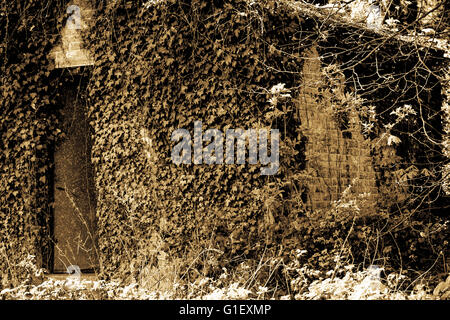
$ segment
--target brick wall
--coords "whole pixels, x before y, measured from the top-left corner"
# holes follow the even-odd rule
[[[373,199],[377,193],[375,172],[372,165],[368,141],[364,139],[360,129],[360,122],[355,110],[348,110],[348,123],[345,130],[341,129],[333,116],[332,91],[323,90],[325,84],[317,51],[313,48],[306,57],[302,73],[303,79],[298,100],[298,109],[302,123],[302,130],[307,139],[306,148],[306,169],[311,175],[307,184],[308,188],[308,204],[311,209],[318,209],[328,207],[331,201],[338,200],[346,188],[351,185],[350,193],[356,195],[370,193]]]
[[[56,68],[76,67],[81,66],[91,65],[94,63],[92,55],[84,45],[82,40],[83,34],[87,34],[91,26],[93,11],[90,6],[90,2],[86,0],[76,0],[70,2],[65,9],[66,13],[69,17],[61,32],[61,43],[52,50],[51,54],[54,59]]]

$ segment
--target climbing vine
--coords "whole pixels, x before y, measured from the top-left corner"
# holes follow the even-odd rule
[[[439,88],[437,74],[442,63],[442,51],[430,50],[414,57],[394,56],[392,52],[406,51],[414,47],[396,39],[391,39],[357,26],[348,26],[293,8],[289,1],[135,1],[97,1],[94,20],[90,32],[84,35],[85,46],[94,54],[95,66],[55,69],[48,53],[60,42],[59,33],[64,23],[67,1],[2,1],[0,14],[1,102],[0,132],[2,136],[0,178],[1,268],[8,269],[11,265],[7,257],[21,258],[15,251],[39,252],[44,263],[51,263],[51,249],[52,223],[49,183],[52,168],[49,159],[52,148],[64,135],[60,127],[58,111],[62,103],[61,98],[67,86],[78,88],[81,101],[87,106],[93,144],[92,153],[97,194],[97,224],[102,276],[114,276],[118,272],[131,273],[130,268],[143,253],[135,250],[142,239],[162,239],[163,244],[159,249],[180,256],[206,248],[217,250],[216,269],[236,262],[233,257],[256,257],[266,249],[281,246],[286,253],[302,244],[309,249],[311,260],[324,265],[323,250],[336,249],[353,226],[330,215],[319,221],[308,216],[304,203],[305,183],[303,173],[305,161],[297,98],[302,81],[302,68],[307,50],[316,46],[324,64],[337,64],[345,76],[346,94],[361,97],[360,114],[373,106],[379,116],[368,138],[375,139],[391,120],[389,113],[418,96],[430,118],[442,101],[435,93]],[[196,120],[202,121],[205,128],[279,128],[281,135],[279,172],[274,176],[261,176],[258,165],[175,165],[170,158],[173,143],[170,138],[173,131],[181,127],[192,132]],[[391,132],[405,143],[396,156],[405,158],[412,155],[406,146],[423,137],[412,120],[407,120]],[[363,234],[375,234],[382,222],[377,221],[368,228],[363,219],[351,239],[359,252],[364,252]],[[443,160],[437,156],[438,152],[425,154],[416,149],[413,153],[420,160]],[[390,74],[397,77],[391,81],[374,80],[378,71],[387,80]],[[411,73],[404,70],[419,62],[421,66]],[[398,89],[409,83],[417,84],[405,90]],[[423,92],[412,94],[419,86],[425,87]],[[376,46],[381,55],[371,54]],[[368,237],[373,244],[380,239]],[[205,267],[196,259],[198,269]],[[386,167],[392,163],[374,163]],[[439,139],[438,129],[432,139]],[[432,90],[425,89],[429,80]],[[283,88],[283,96],[275,88]],[[430,184],[435,187],[439,177]]]

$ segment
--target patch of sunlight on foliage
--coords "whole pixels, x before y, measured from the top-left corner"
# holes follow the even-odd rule
[[[123,285],[117,281],[94,280],[80,279],[69,277],[64,280],[58,280],[47,278],[38,283],[34,281],[26,281],[15,288],[6,288],[0,291],[0,300],[10,299],[41,300],[62,300],[66,299],[89,300],[127,300],[138,299],[142,300],[171,299],[212,299],[216,300],[275,299],[268,294],[277,290],[266,286],[247,287],[248,279],[232,279],[226,270],[216,279],[202,277],[191,283],[187,282],[177,282],[167,290],[149,290],[135,282],[127,285]],[[373,266],[361,271],[354,270],[355,265],[348,265],[336,268],[325,273],[310,268],[299,263],[299,259],[305,253],[301,250],[296,250],[298,261],[290,261],[285,265],[287,272],[295,276],[291,278],[291,294],[280,296],[282,300],[290,299],[309,300],[323,299],[374,300],[410,300],[414,299],[427,300],[446,299],[450,298],[450,275],[433,290],[423,281],[413,281],[414,287],[409,291],[399,289],[405,280],[405,276],[393,273],[381,278],[382,268]]]

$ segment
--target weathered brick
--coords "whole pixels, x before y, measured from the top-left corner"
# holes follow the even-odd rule
[[[366,193],[370,193],[375,197],[377,193],[375,174],[371,161],[369,145],[360,132],[359,119],[355,112],[351,113],[349,122],[350,128],[344,131],[340,130],[330,111],[331,106],[327,100],[320,97],[318,88],[323,85],[320,70],[320,63],[317,52],[313,49],[305,62],[303,72],[303,85],[299,95],[298,103],[299,111],[302,121],[303,134],[307,137],[306,152],[307,167],[315,169],[320,177],[311,179],[308,186],[309,191],[308,204],[312,209],[327,208],[332,200],[338,200],[342,192],[356,179],[351,191],[355,195]]]

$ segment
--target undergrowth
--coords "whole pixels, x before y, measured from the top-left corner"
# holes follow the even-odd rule
[[[448,220],[429,217],[423,217],[417,212],[405,212],[396,215],[381,211],[375,213],[365,195],[354,196],[349,192],[350,186],[339,201],[334,202],[329,210],[310,212],[291,220],[285,236],[297,240],[286,248],[284,239],[275,239],[280,245],[265,245],[259,256],[241,252],[230,257],[212,240],[206,248],[193,237],[182,254],[171,249],[162,233],[155,232],[147,236],[138,232],[130,234],[137,245],[134,250],[127,251],[122,255],[130,259],[121,263],[122,268],[108,278],[99,275],[99,280],[77,279],[71,276],[64,280],[56,280],[48,277],[45,270],[37,266],[35,257],[31,254],[19,262],[9,259],[7,250],[1,250],[2,258],[9,261],[10,271],[0,285],[0,299],[301,299],[450,299],[450,276],[448,267]]]
[[[355,300],[366,299],[399,300],[422,299],[432,300],[439,299],[450,299],[450,274],[435,286],[431,284],[437,280],[422,276],[412,279],[400,273],[386,273],[384,269],[376,266],[363,270],[353,265],[340,266],[326,271],[314,270],[303,264],[302,260],[306,252],[302,250],[296,250],[292,255],[292,259],[286,263],[276,258],[262,259],[255,265],[244,261],[233,272],[223,268],[222,273],[217,278],[200,277],[193,281],[187,281],[176,268],[166,269],[167,265],[163,263],[150,271],[145,272],[146,278],[126,284],[118,280],[87,280],[69,276],[64,280],[57,280],[44,276],[41,270],[31,263],[32,255],[21,266],[29,271],[29,277],[18,286],[1,290],[0,299],[38,299],[42,300],[67,299],[93,300],[126,299],[211,299],[215,300],[250,299],[312,300],[323,299],[348,299]],[[289,291],[284,291],[282,286],[271,286],[276,270],[280,270]],[[152,283],[163,272],[166,276]]]

